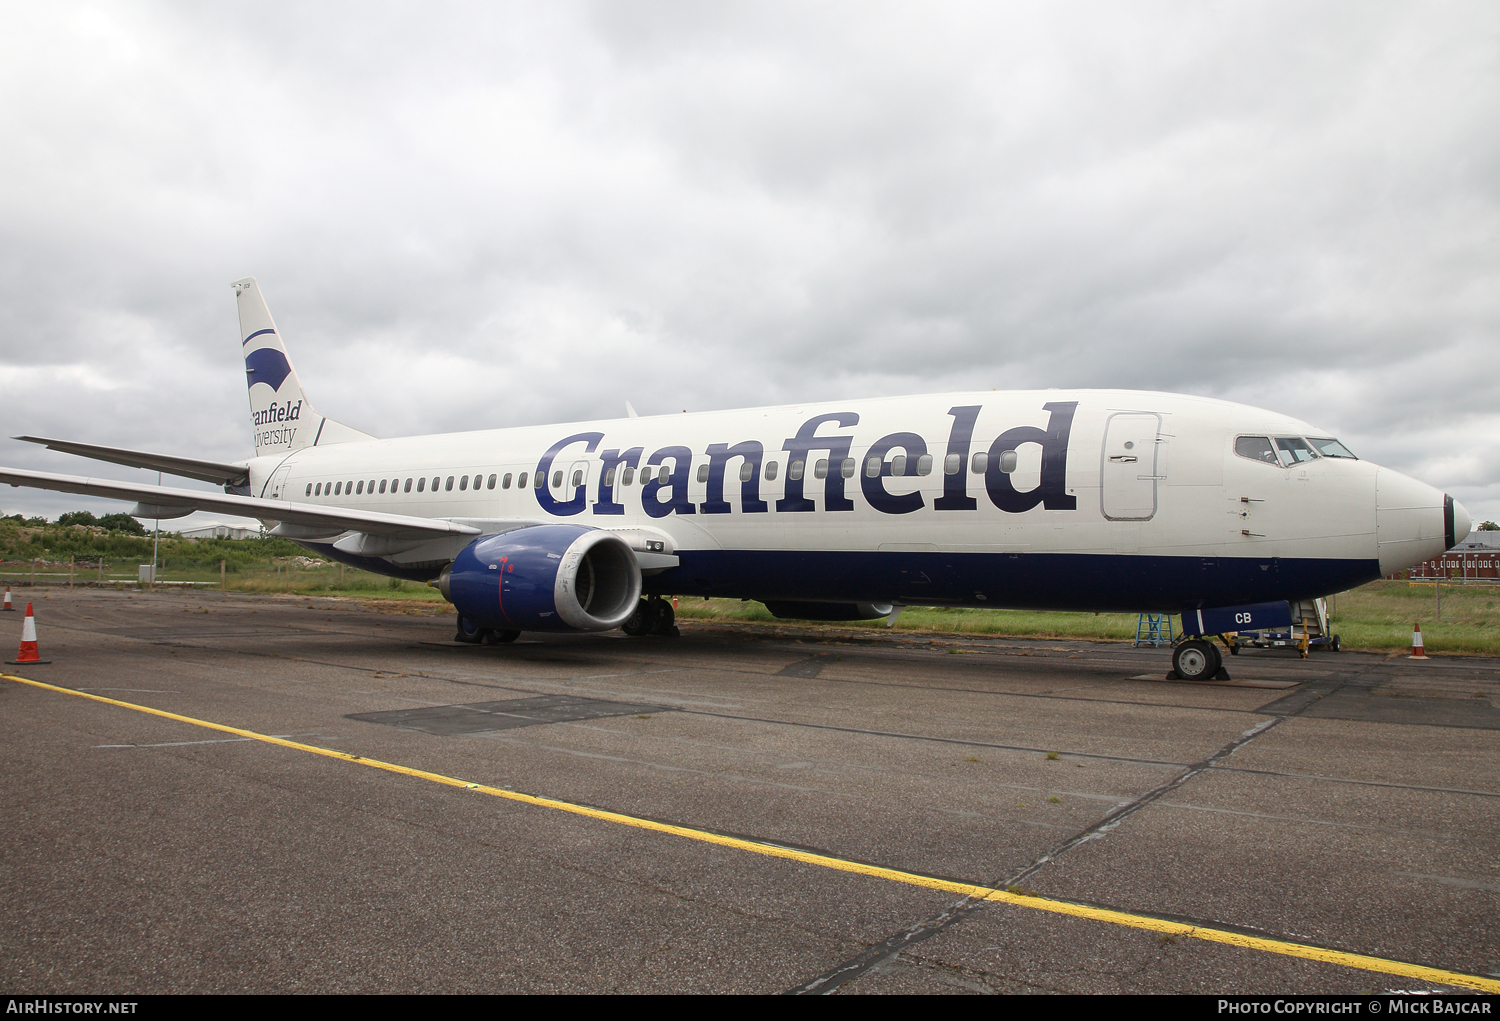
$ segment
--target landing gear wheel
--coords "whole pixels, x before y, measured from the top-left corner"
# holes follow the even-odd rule
[[[489,630],[480,626],[475,622],[458,613],[457,620],[457,627],[454,640],[459,643],[472,644],[478,644],[482,642]]]
[[[1236,656],[1240,654],[1240,648],[1237,644],[1229,647],[1229,651],[1231,654]]]
[[[659,613],[660,600],[654,599],[643,599],[638,602],[636,609],[620,628],[628,635],[635,637],[643,636],[652,633],[657,624]]]
[[[660,599],[654,599],[658,606],[657,616],[653,633],[664,636],[673,637],[680,636],[680,632],[675,625],[675,612],[670,602]]]
[[[1184,642],[1175,648],[1173,655],[1173,669],[1180,679],[1195,682],[1211,680],[1222,667],[1222,659],[1216,647],[1209,642],[1201,639],[1195,639]]]
[[[1336,633],[1333,637],[1329,647],[1333,652],[1337,653],[1341,651],[1340,638]]]
[[[494,645],[508,643],[515,641],[520,636],[520,631],[510,630],[488,630],[484,636],[484,644],[489,645]]]

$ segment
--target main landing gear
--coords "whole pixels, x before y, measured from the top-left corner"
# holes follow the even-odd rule
[[[1194,682],[1214,680],[1229,680],[1230,676],[1223,666],[1223,659],[1218,647],[1208,640],[1199,637],[1180,642],[1173,650],[1173,669],[1167,678]],[[1231,646],[1231,652],[1238,651]]]
[[[521,635],[519,630],[502,630],[483,627],[465,617],[460,612],[457,616],[457,627],[454,640],[459,643],[493,645],[513,642]]]
[[[671,637],[680,637],[680,631],[675,625],[675,614],[670,602],[657,595],[640,600],[635,611],[620,628],[625,634],[635,637],[653,634]]]

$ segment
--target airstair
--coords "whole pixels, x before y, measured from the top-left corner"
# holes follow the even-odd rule
[[[1174,639],[1171,614],[1139,613],[1138,618],[1137,632],[1133,647],[1147,646],[1156,647],[1173,645]]]

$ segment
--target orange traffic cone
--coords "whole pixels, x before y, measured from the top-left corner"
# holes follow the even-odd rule
[[[3,604],[0,604],[0,611],[9,611],[14,612],[14,606],[12,602],[11,588],[7,586],[4,593]]]
[[[27,665],[46,664],[52,661],[40,660],[32,604],[28,603],[23,623],[22,637],[16,660],[6,661],[10,665]]]
[[[1414,622],[1414,631],[1412,643],[1412,652],[1408,658],[1421,659],[1427,659],[1424,649],[1423,640],[1419,622]]]

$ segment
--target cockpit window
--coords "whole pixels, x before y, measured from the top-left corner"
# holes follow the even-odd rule
[[[1275,441],[1283,464],[1288,465],[1309,461],[1321,456],[1311,446],[1308,442],[1300,437],[1277,437]]]
[[[1343,444],[1336,439],[1330,438],[1308,437],[1309,441],[1324,457],[1358,459]]]
[[[1235,450],[1237,455],[1272,465],[1279,464],[1275,451],[1269,438],[1264,436],[1241,436],[1236,439]]]

